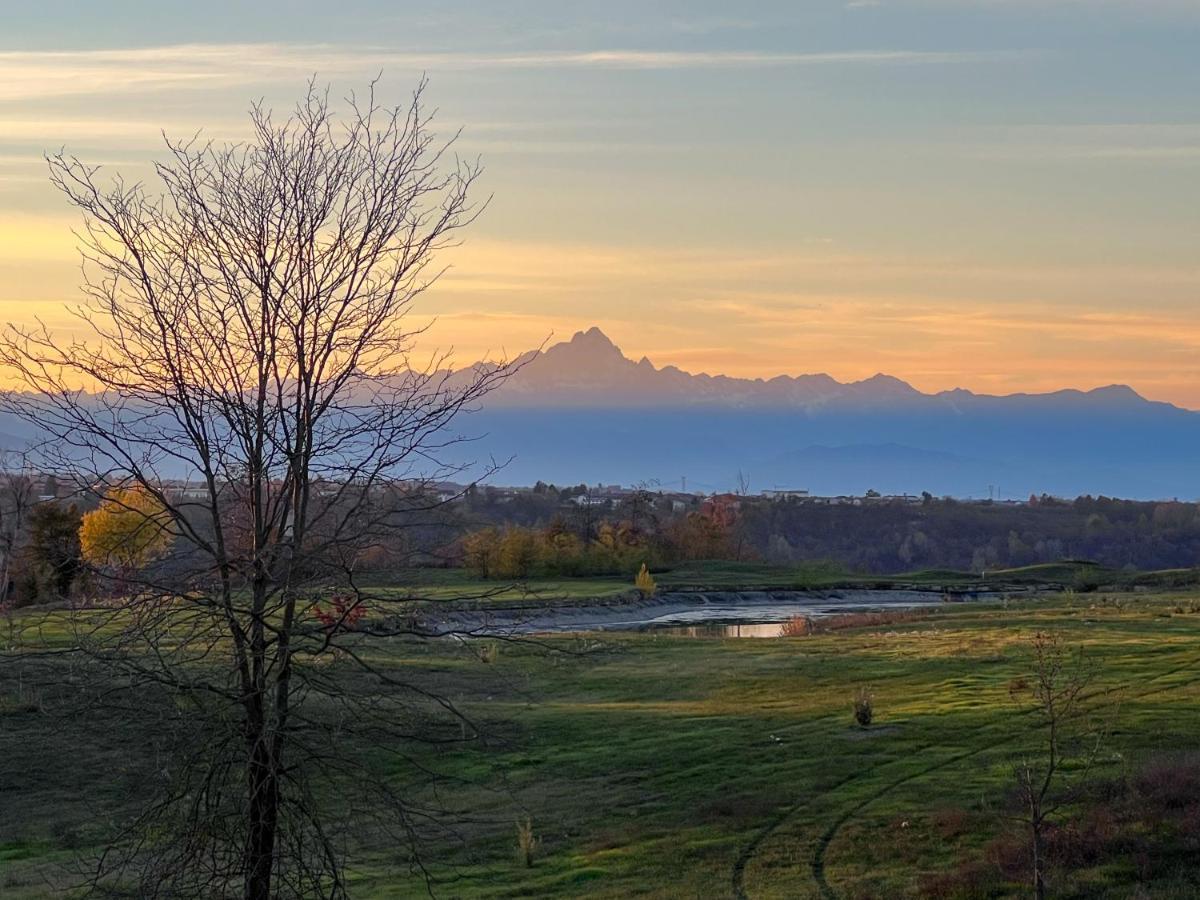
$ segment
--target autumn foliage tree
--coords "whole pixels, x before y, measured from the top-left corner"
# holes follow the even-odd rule
[[[462,543],[463,559],[466,566],[485,578],[497,577],[501,574],[500,559],[500,546],[501,534],[498,528],[490,527],[470,533],[464,537]]]
[[[653,596],[657,590],[657,585],[647,566],[643,563],[635,577],[635,587],[639,591],[643,598],[648,598]]]
[[[80,528],[80,541],[83,558],[96,566],[111,566],[123,571],[134,571],[165,555],[174,539],[171,529],[170,516],[163,503],[153,493],[139,485],[113,488],[106,493],[98,508],[84,514]]]
[[[510,525],[503,528],[489,527],[468,533],[462,540],[463,563],[484,578],[517,580],[536,575],[571,576],[594,574],[626,574],[658,552],[650,537],[634,529],[629,521],[600,522],[591,541],[584,541],[559,520],[542,529]]]
[[[722,559],[733,558],[735,550],[731,535],[732,524],[735,520],[727,504],[703,510],[690,512],[671,524],[667,533],[675,558],[687,560]]]

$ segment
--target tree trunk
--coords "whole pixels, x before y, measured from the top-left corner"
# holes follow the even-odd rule
[[[1032,875],[1035,900],[1044,900],[1046,895],[1043,868],[1043,859],[1042,836],[1040,825],[1035,824],[1032,828]]]
[[[270,900],[278,821],[279,791],[278,774],[266,735],[261,732],[252,745],[249,766],[249,797],[247,847],[244,900]]]

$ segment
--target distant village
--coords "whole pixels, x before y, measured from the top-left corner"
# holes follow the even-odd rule
[[[927,492],[920,494],[889,494],[869,489],[862,494],[818,495],[804,489],[778,487],[756,491],[707,492],[665,488],[657,485],[631,486],[616,484],[577,485],[562,487],[541,482],[531,486],[505,486],[459,483],[448,481],[413,481],[408,485],[413,489],[435,494],[439,502],[450,503],[481,494],[491,503],[508,503],[521,498],[557,494],[565,505],[614,509],[626,502],[652,497],[676,511],[681,511],[701,505],[707,501],[736,506],[742,502],[763,501],[830,506],[920,505],[937,499],[988,505],[1023,506],[1038,502],[1039,498],[1015,499],[935,497]],[[77,493],[69,476],[35,473],[26,473],[31,496],[41,502],[73,498]],[[165,493],[177,500],[203,501],[209,494],[204,484],[183,480],[165,480],[163,484]],[[1042,501],[1062,500],[1042,494]],[[388,490],[396,489],[396,484],[388,484]],[[331,484],[329,490],[336,490],[336,486]]]
[[[807,504],[821,506],[920,505],[936,499],[953,499],[959,502],[998,505],[1022,506],[1038,499],[938,498],[927,492],[920,494],[887,494],[869,489],[864,494],[819,495],[799,488],[775,488],[756,491],[705,492],[663,488],[658,486],[627,486],[616,484],[577,485],[564,488],[539,482],[533,486],[479,486],[494,502],[503,503],[534,495],[558,493],[563,502],[578,506],[617,508],[623,503],[649,496],[660,498],[678,511],[713,501],[736,507],[741,502],[758,501]],[[467,486],[444,482],[438,486],[440,498],[449,501],[466,496],[471,489]],[[1043,495],[1046,500],[1060,499]]]

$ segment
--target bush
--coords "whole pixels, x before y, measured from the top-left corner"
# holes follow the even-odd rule
[[[516,825],[517,837],[517,853],[518,861],[528,868],[533,866],[536,852],[540,842],[533,832],[531,819],[527,818],[524,822],[517,821]]]
[[[1137,801],[1143,811],[1152,810],[1158,812],[1183,810],[1200,804],[1200,754],[1184,752],[1160,755],[1149,760],[1142,766],[1132,779]]]
[[[861,726],[865,728],[871,725],[873,718],[873,694],[868,688],[862,687],[856,693],[853,705],[854,720]]]
[[[805,616],[795,616],[782,624],[780,634],[783,637],[790,638],[807,636],[813,633],[814,629],[812,620]]]
[[[494,641],[489,641],[480,646],[478,654],[480,661],[486,664],[493,664],[499,659],[500,651],[500,646],[498,642]]]

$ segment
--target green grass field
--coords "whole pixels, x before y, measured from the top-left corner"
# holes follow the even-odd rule
[[[458,644],[394,641],[373,651],[375,663],[453,697],[495,733],[488,746],[413,750],[413,761],[455,779],[442,788],[441,803],[463,814],[459,841],[426,848],[440,881],[432,890],[443,897],[817,897],[1022,896],[1024,888],[993,860],[1011,828],[1001,816],[1015,756],[1035,745],[1029,717],[1009,694],[1010,683],[1029,671],[1029,637],[1039,629],[1055,630],[1097,663],[1094,704],[1107,710],[1119,695],[1119,712],[1095,778],[1128,779],[1147,760],[1200,743],[1200,594],[1078,594],[1000,606],[947,605],[920,621],[792,639],[718,640],[631,634],[502,646],[489,664]],[[32,700],[31,689],[0,672],[0,895],[19,898],[55,896],[70,882],[70,870],[149,786],[151,735],[113,718],[66,722]],[[1200,892],[1200,873],[1184,836],[1161,823],[1139,826],[1151,836],[1095,859],[1080,859],[1055,874],[1054,897],[1190,897]],[[426,881],[408,871],[399,849],[358,834],[349,854],[352,897],[425,897]],[[541,844],[532,868],[516,861],[515,821],[528,817]],[[859,686],[874,690],[877,722],[866,731],[853,724],[850,707]],[[978,877],[947,888],[938,877],[974,865]],[[1145,840],[1163,843],[1147,867]]]
[[[758,562],[701,561],[681,563],[653,573],[660,590],[800,590],[856,588],[916,587],[983,590],[987,589],[1054,588],[1093,590],[1099,587],[1128,590],[1137,587],[1160,589],[1180,589],[1200,585],[1200,570],[1172,570],[1133,573],[1107,569],[1085,561],[1038,564],[1020,568],[991,570],[982,574],[949,570],[922,570],[896,575],[865,575],[850,573],[833,563],[817,563],[795,566],[774,566]],[[633,576],[597,576],[573,578],[531,578],[520,582],[481,579],[464,569],[402,569],[386,577],[368,578],[366,584],[373,594],[390,599],[440,602],[465,600],[482,604],[558,602],[616,598],[633,592]]]

